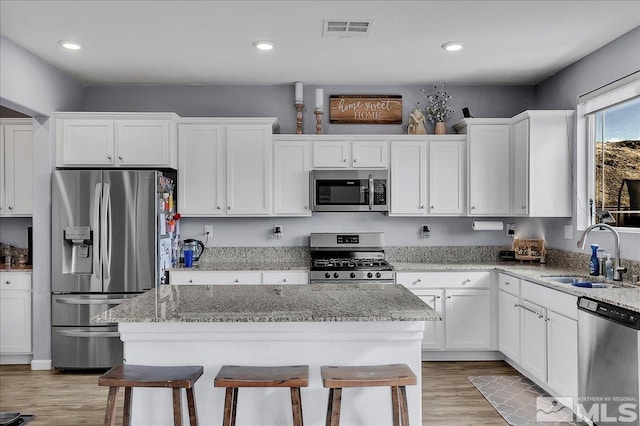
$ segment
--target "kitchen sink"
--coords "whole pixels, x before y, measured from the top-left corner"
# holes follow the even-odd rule
[[[579,287],[594,288],[617,288],[614,285],[604,282],[601,278],[597,277],[574,275],[551,275],[549,276],[543,276],[543,278],[558,283],[571,285]]]

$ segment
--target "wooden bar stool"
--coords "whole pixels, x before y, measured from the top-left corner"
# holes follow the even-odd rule
[[[245,387],[289,387],[290,391],[294,426],[303,426],[303,420],[300,387],[307,387],[309,382],[309,366],[305,365],[299,366],[278,366],[268,367],[223,365],[215,378],[214,387],[226,387],[224,409],[223,426],[234,426],[236,421],[236,412],[238,393],[238,388]]]
[[[393,426],[409,426],[409,421],[406,391],[406,385],[417,385],[416,376],[406,364],[393,364],[391,365],[355,366],[321,366],[321,375],[324,388],[330,388],[326,421],[326,426],[338,426],[340,419],[341,400],[342,388],[353,387],[390,386],[393,418]]]
[[[193,385],[203,373],[203,366],[154,366],[121,364],[114,367],[98,378],[99,386],[110,386],[105,417],[104,426],[115,426],[116,398],[120,387],[125,387],[123,425],[127,426],[130,424],[132,388],[139,387],[164,388],[172,388],[173,398],[174,426],[182,426],[182,417],[180,393],[180,389],[185,389],[187,397],[190,425],[194,426],[198,424],[196,411],[195,398],[193,391]]]

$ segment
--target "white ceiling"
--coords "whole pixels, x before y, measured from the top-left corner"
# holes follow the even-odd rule
[[[314,84],[420,84],[443,81],[458,84],[536,84],[630,30],[640,25],[640,1],[587,1],[300,1],[296,0],[272,1],[117,1],[1,0],[0,5],[0,34],[81,81],[90,84],[283,84],[298,81]],[[365,38],[322,38],[323,19],[372,20],[371,34]],[[68,51],[57,45],[60,39],[80,40],[86,47],[81,51]],[[258,39],[274,40],[277,46],[270,52],[259,52],[251,44]],[[454,53],[445,52],[440,45],[451,40],[464,41],[464,50]]]

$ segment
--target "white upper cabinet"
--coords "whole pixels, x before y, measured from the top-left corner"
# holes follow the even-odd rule
[[[511,215],[511,162],[510,119],[466,119],[453,126],[458,133],[467,133],[468,154],[467,158],[468,164],[468,214],[472,216]]]
[[[391,199],[389,215],[415,216],[425,215],[427,211],[426,207],[427,193],[427,153],[428,143],[426,138],[413,137],[409,140],[401,139],[391,141],[390,194]]]
[[[177,167],[177,146],[175,132],[177,115],[173,113],[66,113],[56,113],[56,129],[57,167]]]
[[[461,135],[448,135],[442,136],[426,135],[424,136],[408,136],[391,139],[391,200],[390,215],[409,216],[436,215],[465,215],[466,181],[466,137]]]
[[[213,124],[179,124],[178,130],[179,165],[178,170],[178,211],[184,216],[209,216],[225,214],[226,209],[225,190],[225,184],[226,176],[225,172],[226,160],[225,151],[226,147],[225,126]]]
[[[2,169],[0,173],[0,216],[31,216],[33,212],[33,141],[31,119],[7,119],[0,122],[0,165]]]
[[[352,140],[352,166],[355,168],[384,168],[388,167],[389,161],[389,142],[385,140],[361,139],[363,140]]]
[[[466,181],[466,137],[462,136],[446,137],[439,137],[435,136],[429,138],[429,213],[433,215],[465,215]]]
[[[572,186],[571,165],[573,111],[555,110],[544,110],[542,111],[526,111],[513,118],[514,173],[513,214],[534,217],[572,217]]]
[[[116,123],[117,134],[116,139],[117,163],[121,166],[139,166],[162,165],[170,165],[170,139],[170,122],[167,120],[118,120]]]
[[[387,168],[389,165],[389,144],[388,139],[380,139],[362,136],[354,137],[349,137],[317,136],[313,138],[313,168]]]
[[[262,216],[272,214],[272,124],[274,119],[252,119],[186,118],[179,125],[178,211],[185,216],[214,216],[219,215]]]
[[[312,214],[309,206],[310,200],[310,183],[309,179],[310,161],[310,150],[311,142],[307,139],[301,139],[297,136],[291,137],[286,136],[274,138],[274,214],[284,216],[308,216]]]
[[[228,125],[226,130],[227,138],[227,215],[270,215],[272,203],[271,197],[272,183],[272,130],[270,125],[252,124],[236,124]]]

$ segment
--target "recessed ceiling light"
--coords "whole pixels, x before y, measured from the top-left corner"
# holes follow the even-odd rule
[[[82,44],[78,42],[67,40],[60,40],[58,43],[63,47],[70,50],[79,50],[83,48]]]
[[[447,42],[442,45],[441,47],[446,50],[449,51],[456,51],[461,50],[463,46],[462,42],[454,41],[450,41],[452,42]]]
[[[262,50],[272,50],[274,47],[275,43],[271,41],[265,40],[258,40],[253,43],[253,44],[257,49]]]

